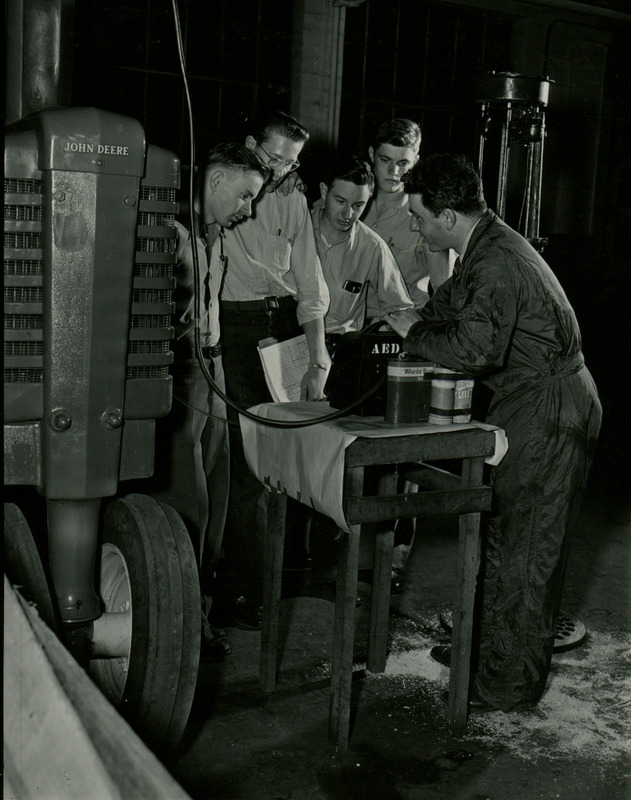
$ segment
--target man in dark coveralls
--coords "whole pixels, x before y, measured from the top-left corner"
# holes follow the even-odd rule
[[[494,391],[486,421],[506,430],[510,448],[493,474],[494,506],[486,526],[480,624],[470,710],[518,710],[535,706],[544,691],[552,653],[571,532],[574,526],[600,426],[602,412],[597,392],[581,352],[581,337],[575,314],[552,270],[526,240],[487,209],[480,178],[469,162],[461,156],[433,155],[416,165],[406,180],[413,229],[419,230],[431,252],[452,248],[460,255],[452,275],[419,312],[405,311],[392,318],[392,327],[405,338],[405,351],[476,377]],[[449,648],[432,647],[432,656],[448,666]]]

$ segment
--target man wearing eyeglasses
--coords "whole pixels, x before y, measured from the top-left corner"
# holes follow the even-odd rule
[[[299,167],[298,157],[309,137],[307,130],[291,116],[274,110],[253,126],[244,143],[271,171],[271,178],[257,202],[253,217],[224,233],[224,275],[220,298],[223,359],[228,396],[244,408],[271,400],[257,351],[258,341],[270,337],[287,338],[304,332],[309,350],[309,365],[301,382],[301,400],[322,400],[330,363],[324,336],[324,319],[329,303],[329,295],[317,253],[310,215],[304,193],[279,188],[289,174]],[[239,424],[231,426],[231,482],[227,529],[224,541],[225,562],[239,594],[228,606],[226,623],[249,629],[259,629],[261,620],[263,545],[266,526],[268,493],[250,471],[244,457]],[[231,409],[228,413],[235,422],[238,414]]]

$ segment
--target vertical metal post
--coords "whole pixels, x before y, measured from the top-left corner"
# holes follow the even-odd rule
[[[85,500],[47,500],[49,539],[49,560],[52,578],[62,622],[67,623],[87,622],[94,619],[100,615],[99,599],[94,589],[94,576],[97,546],[97,538],[95,534],[99,525],[100,499],[89,499]]]
[[[486,133],[489,120],[487,116],[487,103],[482,103],[481,110],[481,119],[482,123],[479,137],[478,150],[478,172],[481,176],[482,174],[484,159],[484,153]]]
[[[512,112],[511,104],[509,101],[506,105],[505,116],[502,126],[499,161],[500,165],[498,178],[497,199],[497,214],[503,219],[505,215],[508,166],[510,128]]]
[[[545,131],[545,126],[542,120],[541,137],[537,142],[530,143],[528,154],[528,188],[525,227],[525,236],[530,239],[537,239],[539,235],[540,209],[542,176],[543,150]]]
[[[72,98],[72,80],[74,25],[74,0],[8,0],[6,16],[7,24],[6,47],[6,89],[5,112],[7,124],[48,107],[70,105]]]

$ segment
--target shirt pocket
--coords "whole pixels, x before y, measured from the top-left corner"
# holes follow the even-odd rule
[[[265,269],[276,275],[284,275],[289,271],[291,264],[291,242],[286,238],[281,235],[272,234],[260,232],[257,240],[258,252],[251,255],[252,259],[257,262]]]

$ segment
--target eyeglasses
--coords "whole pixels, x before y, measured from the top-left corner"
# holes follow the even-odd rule
[[[286,160],[277,155],[268,153],[261,144],[257,143],[257,145],[265,154],[268,158],[268,167],[274,168],[287,167],[291,172],[301,167],[299,161]]]

